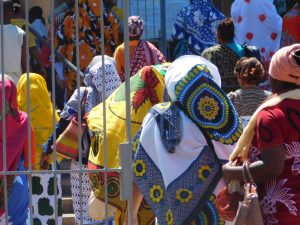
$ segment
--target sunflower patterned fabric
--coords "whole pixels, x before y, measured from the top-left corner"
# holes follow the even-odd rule
[[[105,55],[112,56],[116,46],[120,44],[119,36],[123,29],[119,22],[118,18],[113,13],[111,10],[103,9],[104,31],[104,39],[101,38],[100,7],[100,0],[78,0],[78,10],[79,18],[78,16],[79,38],[79,66],[81,71],[84,71],[94,56],[101,54],[101,40],[105,40]],[[66,12],[61,26],[58,28],[55,41],[55,46],[58,50],[61,53],[76,66],[76,39],[75,32],[76,34],[75,24],[75,4],[70,10]],[[66,67],[64,72],[65,78],[65,83],[67,94],[67,99],[71,96],[76,87],[76,73]]]
[[[163,101],[165,83],[164,78],[168,64],[154,66],[148,66],[141,69],[137,74],[130,78],[130,84],[131,88],[130,92],[131,106],[131,126],[132,136],[134,136],[140,128],[144,117],[152,106]],[[106,106],[106,111],[107,155],[107,167],[112,168],[119,168],[119,144],[126,142],[126,113],[125,90],[124,82],[105,102]],[[91,148],[88,165],[89,169],[96,169],[104,167],[104,161],[103,154],[104,150],[103,141],[103,103],[91,110],[88,119],[88,125],[93,134],[91,144]],[[108,203],[117,208],[115,223],[123,225],[126,212],[126,202],[120,200],[120,195],[119,173],[108,173]],[[100,200],[104,201],[104,174],[98,173],[89,174],[91,186],[95,194]],[[155,218],[148,205],[144,202],[140,208],[139,215],[140,225],[154,224]]]
[[[196,56],[184,56],[175,61],[169,68],[166,75],[166,86],[172,101],[154,106],[144,119],[135,156],[133,168],[134,179],[142,194],[157,218],[160,225],[215,224],[226,224],[218,215],[215,203],[216,195],[225,185],[221,171],[221,165],[226,162],[234,146],[242,131],[242,124],[232,104],[220,86],[220,76],[216,67],[202,57]],[[172,135],[166,143],[165,133]],[[164,124],[158,118],[157,113],[163,118]],[[180,122],[180,126],[173,125]],[[173,152],[167,150],[174,148]],[[169,126],[165,124],[167,119]],[[180,118],[177,118],[178,113]]]

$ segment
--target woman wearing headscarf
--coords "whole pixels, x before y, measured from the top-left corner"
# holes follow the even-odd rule
[[[128,18],[129,34],[129,40],[130,62],[130,76],[135,75],[142,67],[153,65],[160,64],[165,62],[165,57],[154,45],[147,41],[141,39],[142,34],[144,29],[144,23],[142,19],[138,16],[132,16]],[[125,46],[123,42],[116,50],[114,57],[117,63],[118,72],[123,83],[125,80]]]
[[[28,80],[27,74],[23,74],[20,78],[17,88],[18,94],[18,101],[19,109],[25,112],[30,111],[30,119],[33,127],[36,147],[35,163],[33,166],[33,170],[42,170],[39,163],[42,153],[42,145],[52,133],[53,129],[53,114],[55,114],[55,123],[59,120],[57,113],[53,111],[53,107],[48,92],[45,79],[39,74],[30,73]],[[54,174],[34,174],[32,177],[32,196],[33,218],[36,223],[46,224],[50,221],[56,220],[54,210],[55,206],[54,185]],[[62,196],[61,179],[61,175],[57,174],[57,191],[58,207],[57,205],[58,213],[58,223],[62,225],[62,206],[61,202]],[[30,94],[30,107],[28,110],[28,91]],[[29,91],[28,88],[28,81],[29,83]],[[53,161],[51,158],[51,164]]]
[[[142,194],[150,206],[161,225],[198,224],[225,224],[219,216],[215,204],[216,194],[226,184],[222,178],[221,165],[226,161],[233,149],[233,146],[241,134],[242,130],[242,124],[232,104],[221,88],[221,79],[218,70],[212,63],[201,57],[188,55],[181,57],[171,64],[166,75],[166,85],[171,101],[154,106],[145,118],[143,122],[133,166],[134,180],[141,194],[134,196],[134,202],[138,203],[137,199],[141,199]],[[133,212],[136,213],[136,205]]]
[[[280,39],[282,27],[282,19],[278,13],[272,0],[235,0],[231,7],[231,15],[234,20],[235,24],[236,34],[236,42],[241,45],[245,43],[255,46],[260,50],[261,57],[262,61],[266,67],[268,67],[272,56],[279,49],[280,45]]]
[[[130,78],[130,95],[131,123],[131,135],[134,136],[139,129],[145,116],[150,108],[154,105],[164,100],[164,77],[168,64],[143,67],[137,74]],[[126,110],[125,87],[125,82],[105,101],[106,111],[106,135],[107,157],[107,168],[119,168],[120,164],[119,157],[119,144],[126,142]],[[93,135],[91,143],[91,150],[89,156],[89,160],[88,169],[102,169],[105,165],[104,160],[104,135],[103,112],[103,104],[100,104],[91,111],[88,117],[88,125]],[[112,206],[116,208],[115,224],[120,225],[124,225],[127,209],[127,201],[120,201],[120,185],[119,174],[115,172],[110,172],[107,179],[108,195],[108,203]],[[103,173],[90,173],[89,176],[91,186],[95,195],[99,200],[104,202],[105,198],[105,186]],[[153,213],[149,209],[146,203],[141,205],[139,213],[140,225],[144,225],[153,224],[155,220]]]
[[[172,36],[173,40],[179,42],[180,44],[176,46],[177,50],[176,58],[182,55],[192,54],[195,55],[201,55],[202,51],[206,48],[215,45],[217,41],[215,35],[217,27],[219,24],[225,17],[221,12],[212,6],[212,0],[190,0],[190,5],[182,9],[179,13],[174,24],[174,27]]]
[[[0,83],[0,106],[1,112],[0,125],[2,129],[4,120],[5,120],[6,162],[6,168],[4,168],[3,161],[3,131],[1,128],[0,135],[0,171],[23,171],[27,169],[29,165],[29,158],[30,160],[28,145],[28,125],[29,121],[26,113],[19,111],[17,100],[17,90],[15,84],[6,74],[4,77],[4,87],[2,85],[2,80]],[[8,175],[6,176],[8,187],[8,223],[17,224],[30,224],[29,219],[29,195],[27,175]],[[0,175],[0,224],[5,223],[5,218],[4,199],[4,176]],[[35,149],[36,149],[33,131],[31,128],[31,164],[35,165]],[[5,88],[4,106],[5,104],[5,115],[2,115],[2,87]]]
[[[297,0],[293,8],[292,8],[284,15],[283,20],[282,30],[281,41],[281,45],[282,47],[290,45],[297,43],[300,43],[300,0]]]
[[[79,36],[78,43],[75,35],[75,18],[76,14],[75,9],[75,2],[65,14],[61,26],[57,29],[57,33],[55,42],[55,46],[59,52],[65,56],[69,61],[76,65],[76,45],[79,45],[79,66],[80,70],[84,71],[92,60],[94,56],[101,54],[101,40],[104,41],[105,50],[104,48],[105,55],[112,56],[115,49],[122,41],[122,28],[117,17],[114,14],[110,8],[110,4],[111,0],[104,0],[103,18],[104,26],[104,37],[101,37],[101,27],[100,14],[102,10],[100,7],[100,1],[96,0],[82,0],[78,2],[78,20]],[[76,87],[76,72],[73,71],[66,67],[65,66],[64,72],[66,92],[66,99],[68,100],[73,93]]]
[[[61,118],[56,128],[56,132],[57,138],[65,130],[74,116],[77,115],[78,109],[78,98],[82,99],[86,92],[86,103],[84,106],[84,112],[90,112],[92,108],[103,102],[103,97],[107,98],[121,83],[120,79],[116,70],[114,59],[109,56],[95,56],[85,71],[83,80],[86,87],[80,87],[80,97],[78,97],[78,90],[76,89],[64,108],[60,115]],[[97,222],[88,216],[88,202],[91,191],[88,180],[88,175],[85,173],[82,174],[82,182],[83,194],[81,199],[80,196],[79,173],[71,173],[71,186],[73,205],[76,224],[80,224],[81,219],[84,224],[93,223]],[[44,163],[52,152],[51,146],[53,145],[53,134],[43,146],[43,154],[41,164],[45,164]],[[71,166],[71,170],[88,169],[85,165],[80,166],[79,162],[72,160]],[[105,74],[105,93],[102,93],[103,78],[102,75],[103,69]],[[80,217],[80,203],[83,207],[83,218]],[[104,66],[102,63],[102,57],[104,57]]]
[[[300,181],[299,159],[300,145],[300,122],[299,118],[300,112],[300,44],[296,44],[281,49],[275,53],[271,61],[269,71],[271,77],[270,82],[274,95],[262,104],[256,111],[249,122],[230,157],[231,162],[238,160],[242,162],[246,161],[250,161],[250,171],[258,187],[258,195],[265,225],[276,224],[280,225],[293,224],[298,224],[300,220],[299,210],[300,208],[300,193],[299,189]],[[223,166],[223,172],[226,180],[230,181],[235,180],[243,181],[242,170],[241,166],[233,166],[229,163]]]

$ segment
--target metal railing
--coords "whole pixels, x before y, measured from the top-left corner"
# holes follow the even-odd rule
[[[5,119],[2,120],[3,146],[3,171],[0,171],[0,175],[4,177],[4,193],[5,217],[5,224],[8,225],[8,208],[7,175],[27,175],[29,184],[29,202],[30,218],[31,224],[33,224],[32,189],[32,175],[39,174],[54,174],[54,190],[55,202],[54,206],[55,224],[58,224],[58,211],[57,207],[58,203],[57,182],[57,174],[79,173],[80,197],[82,200],[82,173],[104,172],[104,176],[105,194],[105,206],[106,224],[108,224],[108,205],[107,172],[119,172],[121,181],[121,198],[128,201],[128,221],[131,225],[133,221],[132,208],[132,174],[131,169],[132,153],[131,148],[130,101],[129,51],[128,24],[124,23],[125,60],[125,61],[126,111],[126,143],[120,143],[120,168],[107,168],[106,120],[105,100],[103,104],[104,144],[104,169],[86,170],[82,169],[81,148],[80,144],[79,157],[80,170],[58,170],[55,162],[53,165],[53,170],[33,170],[33,166],[31,162],[31,127],[29,122],[27,130],[28,134],[29,163],[28,169],[24,171],[7,171],[7,165],[6,161],[7,157],[6,146],[6,123]],[[70,68],[76,73],[78,96],[80,96],[80,77],[82,73],[79,68],[79,38],[78,17],[76,17],[76,64],[75,66],[54,48],[54,22],[50,26],[50,44],[35,31],[29,24],[29,0],[25,0],[24,3],[25,8],[26,30],[25,30],[28,35],[30,30],[44,44],[51,49],[51,58],[52,96],[53,112],[55,112],[55,76],[54,59],[56,55]],[[4,25],[3,12],[3,1],[0,1],[1,46],[1,62],[2,86],[4,88],[4,37],[3,30]],[[31,117],[30,114],[30,70],[29,57],[26,58],[27,90],[27,112],[29,121]],[[102,55],[104,55],[104,31],[103,14],[102,10],[100,14],[101,26],[101,47]],[[124,18],[128,18],[129,6],[128,0],[122,0]],[[102,99],[105,99],[105,67],[103,66],[102,73]],[[2,88],[2,119],[5,118],[5,89]],[[56,127],[55,113],[53,113],[53,144],[56,140],[56,136],[55,125]],[[50,0],[49,3],[52,13],[50,18],[54,18],[54,0]],[[29,39],[29,35],[26,36],[26,55],[29,56]],[[56,145],[53,145],[53,154],[54,162],[57,161]],[[81,115],[80,98],[78,98],[78,105],[77,114]],[[75,12],[78,16],[78,0],[74,0],[75,4]],[[81,203],[80,211],[81,217],[81,225],[82,223],[83,213],[82,202]],[[103,9],[103,1],[99,0],[101,6],[99,10]],[[78,123],[81,124],[81,116],[78,117]],[[81,133],[81,127],[78,125],[78,133]],[[78,135],[78,144],[81,143],[81,139]],[[102,66],[104,63],[104,57],[102,57]]]

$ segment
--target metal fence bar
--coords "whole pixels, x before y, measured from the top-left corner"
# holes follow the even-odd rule
[[[69,67],[72,71],[77,72],[77,67],[70,62],[67,58],[62,55],[58,50],[54,49],[54,53],[65,65]],[[51,49],[53,45],[48,43],[46,39],[44,39],[35,29],[34,30],[30,24],[28,24],[29,30],[33,35],[39,39],[47,48],[51,50]],[[54,16],[52,9],[51,11],[51,17]],[[83,74],[80,70],[79,72],[82,77],[83,75]],[[51,22],[51,28],[52,26],[53,22],[52,24]],[[51,0],[50,4],[51,2],[54,0]]]
[[[32,198],[32,151],[31,146],[32,148],[31,137],[31,125],[30,100],[30,76],[29,71],[30,67],[29,58],[29,30],[28,23],[29,25],[29,14],[28,16],[29,9],[29,5],[28,0],[25,0],[25,11],[26,31],[26,66],[27,86],[27,104],[28,124],[28,137],[27,135],[28,141],[28,168],[29,172],[28,176],[29,190],[29,201],[30,219],[30,223],[33,224],[33,217]]]
[[[122,169],[120,168],[116,168],[110,169],[112,168],[108,168],[106,169],[83,170],[59,170],[55,171],[47,170],[46,171],[34,170],[30,172],[28,171],[4,171],[0,172],[0,175],[11,175],[20,174],[24,174],[28,175],[29,173],[34,174],[42,174],[40,173],[47,174],[60,174],[77,173],[85,173],[102,172],[122,172]]]
[[[80,124],[82,124],[82,119],[81,114],[82,108],[81,110],[80,85],[80,63],[79,59],[80,55],[79,40],[79,11],[78,0],[75,0],[75,30],[76,50],[76,68],[77,66],[76,75],[77,88],[78,96],[78,106],[77,111],[78,125],[79,123],[78,130],[78,134],[81,134],[81,128]],[[82,168],[82,156],[81,135],[78,135],[78,139],[79,153],[79,166],[81,170]],[[82,173],[79,173],[79,179],[80,199],[82,200],[82,193],[83,195],[82,186]],[[80,225],[84,224],[83,223],[83,207],[82,202],[81,200],[80,203]],[[86,105],[82,106],[85,107],[85,106]]]
[[[130,150],[128,153],[130,157],[130,161],[129,162],[131,166],[132,164],[132,156],[131,158],[132,153],[131,148],[132,148],[131,131],[131,114],[130,87],[130,70],[129,72],[130,65],[129,58],[130,60],[129,47],[129,28],[128,24],[127,19],[129,15],[129,4],[128,0],[123,0],[124,5],[123,3],[124,17],[126,22],[124,24],[124,33],[125,55],[125,82],[126,104],[126,133],[127,143],[129,146]],[[133,178],[132,177],[132,173],[130,173],[130,176],[128,180],[129,184],[128,185],[129,195],[127,201],[127,208],[128,224],[132,225],[133,223],[133,211],[132,206],[133,208],[132,191],[132,182]]]
[[[5,224],[8,225],[8,198],[7,185],[7,181],[6,170],[7,172],[6,157],[6,119],[2,120],[3,148],[3,167],[4,187],[4,195],[5,215]],[[2,113],[2,118],[5,118],[5,88],[3,88],[5,86],[4,81],[5,83],[4,70],[5,72],[4,63],[4,22],[3,11],[4,13],[3,6],[3,1],[0,2],[1,19],[0,17],[1,23],[1,62],[2,86],[2,110],[1,115]]]
[[[51,16],[51,24],[50,31],[51,35],[50,39],[51,45],[50,44],[51,50],[51,76],[52,88],[51,92],[52,96],[53,114],[52,116],[53,124],[53,143],[57,142],[56,141],[56,128],[55,130],[56,124],[56,109],[55,107],[56,103],[55,99],[56,93],[55,95],[56,90],[55,81],[56,80],[55,75],[55,69],[54,65],[55,61],[54,38],[54,21],[53,23],[54,15],[54,0],[50,0]],[[54,186],[53,184],[54,192],[54,206],[55,224],[57,225],[58,223],[58,211],[57,207],[58,203],[57,188],[57,173],[54,173]],[[57,171],[57,157],[56,146],[54,143],[53,148],[53,167],[51,170]],[[49,171],[51,175],[53,171]],[[43,170],[43,174],[46,174]]]
[[[106,84],[105,79],[106,81],[105,70],[104,57],[105,53],[104,36],[104,28],[105,30],[104,23],[104,5],[102,0],[99,0],[100,8],[100,14],[101,40],[101,44],[102,64],[102,96],[103,124],[103,128],[104,134],[103,132],[104,140],[103,138],[104,158],[104,189],[105,187],[104,193],[105,211],[105,215],[106,221],[105,219],[105,224],[108,225],[108,195],[107,174],[107,142],[106,121],[106,101],[105,103],[106,95]]]

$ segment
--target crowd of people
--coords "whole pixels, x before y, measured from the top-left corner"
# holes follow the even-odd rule
[[[71,171],[85,170],[82,174],[75,172],[70,172],[72,200],[76,224],[107,224],[128,225],[128,204],[120,198],[120,174],[116,172],[87,172],[91,170],[120,167],[119,144],[126,142],[126,119],[125,46],[123,39],[124,22],[128,22],[129,46],[130,106],[130,120],[132,143],[132,153],[133,225],[235,224],[234,218],[225,217],[217,204],[221,195],[234,184],[239,195],[243,195],[244,169],[247,162],[257,188],[264,225],[300,224],[299,159],[300,147],[300,0],[295,0],[295,5],[281,18],[271,0],[234,0],[231,9],[231,17],[227,18],[213,6],[211,0],[190,0],[190,5],[182,9],[174,22],[172,62],[152,43],[142,39],[145,24],[141,16],[130,16],[127,20],[117,6],[117,0],[104,0],[102,5],[100,1],[80,0],[76,8],[74,1],[68,0],[55,9],[54,16],[47,21],[53,24],[55,32],[55,49],[82,72],[75,71],[58,57],[51,59],[51,54],[42,40],[29,33],[26,39],[26,24],[19,0],[3,0],[3,50],[1,54],[0,110],[0,171],[34,171],[33,175],[0,173],[0,225],[5,224],[7,217],[9,224],[30,225],[31,212],[34,225],[62,223],[63,212],[61,175],[55,173],[64,157],[71,159]],[[35,6],[29,10],[29,22],[34,30],[46,41],[50,40],[42,8]],[[52,79],[59,90],[52,97]],[[28,38],[30,55],[26,56],[26,42]],[[77,132],[80,120],[82,133]],[[82,147],[76,145],[81,137]],[[78,25],[79,37],[74,34]],[[29,69],[25,64],[30,56]],[[108,208],[104,203],[107,195]],[[59,153],[54,161],[54,152]],[[32,197],[29,190],[32,184]],[[76,18],[78,7],[78,24]]]

